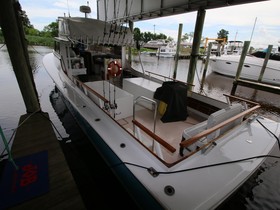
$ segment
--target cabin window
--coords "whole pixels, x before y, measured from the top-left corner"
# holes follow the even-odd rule
[[[56,41],[54,43],[54,48],[55,52],[60,53],[60,43]]]

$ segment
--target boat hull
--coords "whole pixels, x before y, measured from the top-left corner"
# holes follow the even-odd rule
[[[216,146],[208,153],[202,154],[199,152],[171,167],[165,165],[126,131],[110,116],[81,91],[65,74],[62,70],[59,59],[53,54],[48,54],[43,58],[43,63],[47,71],[66,100],[69,108],[84,131],[89,137],[94,145],[111,168],[121,182],[143,210],[144,209],[214,209],[226,199],[251,176],[264,160],[264,158],[258,158],[248,161],[225,165],[191,170],[190,169],[222,162],[227,162],[250,157],[262,154],[268,154],[274,146],[276,141],[271,135],[263,131],[261,126],[256,122],[249,123],[245,122],[236,130],[230,132],[221,139]],[[279,127],[275,122],[264,119],[262,122],[279,135]],[[151,169],[157,172],[164,172],[155,177],[149,172]],[[255,144],[249,144],[251,140]]]
[[[212,71],[220,74],[232,77],[235,77],[236,75],[239,63],[240,56],[236,55],[236,56],[225,55],[223,56],[210,58],[210,64]],[[240,78],[247,79],[255,81],[258,81],[264,61],[264,59],[260,58],[247,56],[245,60],[241,71]],[[269,60],[262,79],[261,82],[266,83],[277,85],[280,85],[280,63],[279,61]]]

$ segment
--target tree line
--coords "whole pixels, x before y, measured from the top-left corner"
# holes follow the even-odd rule
[[[22,9],[19,13],[22,22],[24,33],[25,33],[28,44],[32,45],[51,46],[49,47],[53,46],[53,37],[59,36],[58,35],[58,24],[57,22],[53,22],[43,28],[44,29],[40,31],[40,30],[34,28],[34,27],[31,23],[25,11],[23,10]],[[0,43],[4,43],[4,39],[3,34],[1,28],[0,29]]]

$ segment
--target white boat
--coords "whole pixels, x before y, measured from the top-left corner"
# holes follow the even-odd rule
[[[255,172],[275,146],[280,132],[280,124],[257,114],[258,104],[231,96],[224,96],[231,100],[227,103],[210,98],[187,90],[187,85],[174,81],[164,82],[152,79],[139,72],[130,69],[126,72],[124,58],[124,48],[122,56],[118,47],[133,44],[132,34],[130,29],[92,19],[61,17],[59,21],[59,37],[55,38],[55,50],[43,58],[43,64],[58,89],[64,97],[68,107],[83,130],[91,140],[93,144],[141,209],[214,209],[233,193]],[[76,54],[71,51],[76,48]]]
[[[165,45],[160,46],[157,50],[156,55],[158,57],[173,58],[174,58],[174,57],[176,53],[177,47],[176,43],[172,42],[170,42]]]
[[[240,59],[240,55],[223,55],[219,56],[211,56],[209,59],[209,64],[214,72],[231,77],[235,77],[236,75]],[[244,62],[241,72],[240,77],[242,79],[246,79],[254,81],[258,81],[261,70],[264,63],[264,58],[260,58],[252,55],[247,55]],[[280,85],[280,61],[269,59],[262,78],[261,82],[276,85]]]
[[[228,41],[224,48],[224,54],[231,55],[240,55],[243,49],[243,41]]]

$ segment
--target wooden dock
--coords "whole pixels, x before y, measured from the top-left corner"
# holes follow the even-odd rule
[[[280,94],[280,87],[275,85],[271,85],[259,82],[256,82],[242,79],[238,79],[233,82],[233,86],[231,92],[232,95],[234,95],[236,91],[238,85],[240,86],[244,86],[246,87],[255,89],[264,91],[269,92],[276,94]]]
[[[42,195],[15,206],[9,209],[15,210],[22,209],[41,209],[39,210],[48,209],[86,209],[81,196],[73,178],[72,174],[68,166],[53,129],[50,122],[49,117],[47,113],[37,113],[33,115],[28,114],[21,116],[19,126],[25,119],[25,121],[17,130],[12,148],[12,154],[14,159],[42,151],[47,150],[48,152],[48,160],[49,184],[50,188],[48,192]]]

